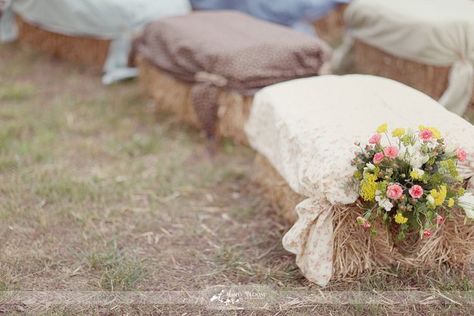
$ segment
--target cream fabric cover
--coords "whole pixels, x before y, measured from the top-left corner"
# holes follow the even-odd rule
[[[474,84],[474,1],[470,0],[401,0],[391,1],[369,0],[354,0],[346,10],[345,19],[351,36],[393,55],[425,64],[437,66],[452,66],[449,87],[440,100],[441,104],[457,114],[463,114],[469,102]],[[347,53],[347,49],[351,44],[350,37],[335,55],[336,66],[342,62],[341,54]]]
[[[474,174],[474,127],[468,122],[443,108],[440,104],[422,93],[393,80],[365,75],[331,76],[333,75],[295,80],[268,87],[257,93],[246,129],[249,141],[252,147],[267,158],[294,191],[307,197],[296,209],[299,219],[289,232],[283,237],[283,244],[286,249],[296,255],[297,264],[308,279],[322,286],[327,285],[332,273],[332,253],[333,245],[332,206],[340,204],[352,204],[359,195],[349,184],[354,170],[350,163],[356,149],[354,142],[366,143],[379,124],[387,122],[392,127],[417,128],[420,124],[437,127],[447,139],[450,146],[462,146],[470,153],[468,162],[460,169],[466,179]]]

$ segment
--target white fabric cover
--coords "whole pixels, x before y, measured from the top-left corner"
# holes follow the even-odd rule
[[[441,104],[457,114],[463,114],[470,101],[474,84],[474,0],[401,0],[391,1],[369,0],[354,0],[349,6],[345,13],[345,19],[351,36],[395,56],[415,61],[427,65],[452,67],[449,82],[449,87],[440,100]],[[347,39],[341,49],[335,53],[335,67],[339,67],[342,60],[341,56],[348,52],[347,47],[351,45],[351,40]]]
[[[355,203],[358,193],[349,185],[354,171],[351,162],[356,149],[355,142],[367,143],[368,139],[379,125],[386,122],[392,128],[417,128],[422,125],[438,127],[450,146],[461,146],[469,152],[469,160],[460,169],[466,179],[474,174],[474,128],[470,123],[448,111],[431,98],[414,89],[392,80],[368,75],[335,76],[325,76],[295,80],[267,87],[257,93],[246,129],[251,146],[271,163],[294,191],[309,198],[297,206],[298,221],[284,237],[283,244],[286,249],[296,255],[297,264],[308,279],[322,286],[326,285],[331,278],[332,268],[333,231],[331,215],[333,205],[350,204]]]
[[[135,0],[131,1],[123,0],[9,0],[7,12],[0,21],[0,40],[9,41],[15,38],[16,32],[12,25],[14,21],[12,11],[27,21],[50,31],[73,36],[87,36],[104,39],[113,40],[107,61],[104,67],[105,74],[103,80],[105,84],[136,75],[138,71],[134,69],[126,68],[133,35],[140,31],[144,25],[157,19],[169,16],[185,14],[191,11],[189,0]]]

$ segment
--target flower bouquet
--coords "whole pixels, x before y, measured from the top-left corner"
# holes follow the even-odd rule
[[[462,148],[448,149],[444,139],[439,131],[432,127],[420,126],[417,131],[400,128],[395,128],[389,135],[387,124],[382,124],[364,147],[357,143],[360,148],[353,161],[355,168],[354,179],[358,185],[360,197],[357,205],[364,211],[357,219],[357,223],[373,234],[378,234],[373,222],[381,220],[388,226],[388,230],[394,233],[398,241],[405,240],[409,234],[417,233],[420,239],[431,238],[446,222],[450,220],[454,209],[461,208],[466,212],[465,221],[474,217],[474,195],[465,191],[465,183],[458,173],[457,164],[466,160],[467,154]]]

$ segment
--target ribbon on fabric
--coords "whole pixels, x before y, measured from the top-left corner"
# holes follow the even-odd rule
[[[331,60],[331,68],[333,72],[337,74],[345,72],[352,67],[353,62],[351,58],[351,54],[354,42],[353,38],[350,34],[346,34],[344,37],[342,42],[338,48],[334,50]]]
[[[213,139],[215,136],[217,128],[218,114],[219,104],[218,106],[219,88],[227,86],[227,79],[221,76],[205,72],[197,72],[194,77],[196,84],[194,84],[191,90],[192,104],[200,124],[206,133],[206,135],[209,139]]]
[[[317,199],[311,198],[305,200],[296,206],[296,211],[299,218],[294,225],[285,235],[282,242],[285,249],[290,252],[296,255],[296,263],[305,277],[309,280],[323,287],[327,285],[332,277],[333,269],[333,229],[332,216],[334,211],[333,207],[323,196]]]
[[[449,110],[459,115],[463,115],[470,103],[473,91],[474,81],[474,67],[467,59],[461,59],[452,65],[449,76],[449,84],[447,89],[444,93],[439,102]]]
[[[129,60],[132,50],[133,36],[133,32],[125,32],[125,33],[111,41],[108,51],[107,58],[103,69],[104,73],[102,79],[102,84],[107,85],[120,81],[138,76],[138,69],[134,67],[129,67]]]
[[[12,42],[17,39],[19,34],[18,29],[15,18],[15,14],[12,9],[10,0],[0,0],[0,43]]]

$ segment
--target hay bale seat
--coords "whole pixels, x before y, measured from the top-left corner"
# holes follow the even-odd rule
[[[297,205],[306,198],[302,195],[297,193],[291,189],[285,180],[263,155],[257,154],[255,158],[253,174],[254,174],[254,180],[263,190],[266,200],[271,203],[280,216],[284,218],[289,223],[294,223],[297,219],[297,215],[294,210]]]
[[[392,79],[398,81],[415,88],[435,99],[439,99],[442,96],[448,85],[449,67],[439,67],[427,65],[394,56],[359,40],[355,40],[354,48],[355,70],[360,73],[376,75]]]
[[[246,129],[250,144],[258,153],[255,164],[255,179],[264,189],[265,195],[288,221],[295,224],[285,236],[282,242],[285,248],[296,255],[296,261],[302,272],[309,280],[323,286],[331,280],[352,279],[390,269],[394,266],[419,270],[436,269],[444,265],[459,269],[467,268],[474,254],[474,225],[465,223],[464,210],[456,209],[453,215],[430,239],[420,239],[419,234],[413,234],[404,242],[395,242],[391,232],[381,223],[374,224],[378,232],[376,236],[372,236],[355,221],[362,211],[356,204],[357,190],[351,184],[353,169],[350,163],[356,149],[354,142],[366,143],[380,122],[386,122],[392,127],[409,127],[416,128],[421,124],[439,127],[449,144],[462,146],[474,154],[474,126],[446,110],[435,101],[418,91],[402,84],[388,79],[365,75],[349,75],[344,76],[328,76],[295,80],[268,87],[257,93]],[[474,155],[470,154],[470,160],[463,165],[461,172],[466,179],[474,174]]]
[[[168,113],[173,114],[177,121],[182,122],[196,128],[200,128],[201,126],[193,106],[191,91],[193,84],[177,79],[170,74],[158,68],[152,64],[142,56],[138,55],[136,61],[139,69],[140,75],[139,79],[144,89],[150,94],[154,101],[156,109],[158,113]],[[219,105],[217,127],[216,135],[220,138],[231,138],[235,143],[247,144],[246,136],[244,131],[244,127],[249,115],[253,97],[240,94],[234,91],[228,91],[224,89],[219,89],[218,103]]]
[[[103,73],[102,82],[107,85],[124,79],[136,77],[138,73],[133,64],[134,54],[134,37],[141,32],[144,26],[148,23],[164,17],[186,14],[192,11],[188,0],[163,1],[147,0],[136,0],[132,2],[119,0],[96,1],[92,0],[50,0],[46,1],[40,0],[6,1],[2,8],[2,14],[0,18],[0,42],[9,42],[18,39],[32,48],[57,58],[81,65]]]
[[[440,101],[444,106],[461,116],[470,107],[474,106],[474,82],[472,71],[474,60],[474,2],[470,0],[445,1],[441,0],[404,0],[398,1],[354,0],[346,10],[345,19],[353,44],[353,68],[355,72],[386,77],[399,81],[417,89]]]
[[[17,17],[17,22],[19,30],[19,41],[36,50],[54,57],[63,60],[82,66],[89,66],[100,72],[107,58],[110,42],[110,40],[101,39],[89,37],[71,36],[49,31],[45,29],[27,22],[19,17]]]
[[[437,100],[441,98],[448,87],[449,79],[450,67],[444,67],[428,65],[412,61],[392,55],[356,39],[354,45],[354,69],[357,73],[370,74],[389,78],[403,83],[415,88]],[[468,108],[474,111],[474,94],[473,92]]]
[[[203,129],[209,138],[220,137],[228,137],[239,143],[247,143],[244,128],[251,106],[254,93],[259,89],[270,84],[292,79],[317,75],[321,73],[329,61],[330,49],[326,44],[317,39],[271,23],[261,21],[241,13],[226,11],[198,11],[187,16],[164,19],[148,25],[139,41],[137,62],[139,66],[141,80],[145,88],[153,98],[158,112],[164,111],[176,115],[177,119]]]

